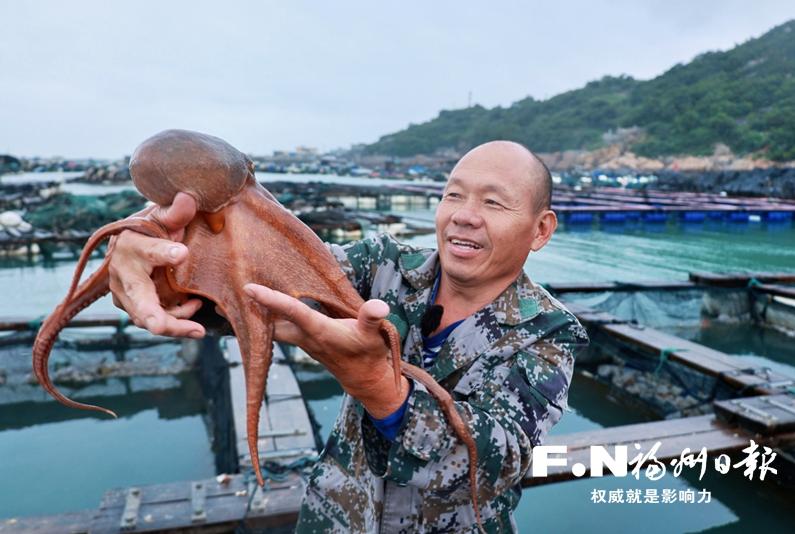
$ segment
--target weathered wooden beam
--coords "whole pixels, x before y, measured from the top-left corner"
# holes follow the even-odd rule
[[[779,392],[783,388],[795,385],[795,378],[781,374],[759,366],[749,366],[741,361],[724,353],[643,325],[631,324],[607,313],[574,304],[567,304],[570,310],[587,326],[598,329],[615,339],[641,352],[657,358],[665,357],[671,361],[680,363],[707,375],[717,377],[730,386],[746,394],[771,394]]]
[[[84,314],[80,314],[74,318],[69,322],[67,327],[92,327],[109,326],[119,328],[124,328],[128,326],[135,326],[129,319],[127,315],[120,313],[116,314],[108,313]],[[32,329],[37,329],[46,316],[36,317],[10,316],[0,317],[0,331],[24,331]]]
[[[248,480],[242,475],[234,475],[221,481],[216,478],[190,482],[186,481],[112,490],[105,493],[99,508],[94,514],[87,531],[92,532],[177,532],[214,533],[229,532],[242,525],[252,528],[267,528],[288,527],[295,523],[304,491],[304,483],[299,474],[287,474],[284,481],[269,481],[265,489],[259,488],[253,480]],[[137,505],[130,506],[131,491],[137,491]]]
[[[752,290],[759,292],[775,296],[783,297],[791,299],[795,299],[795,286],[786,286],[774,284],[763,284],[759,285],[752,286]]]
[[[786,273],[762,272],[732,273],[690,272],[689,279],[693,282],[706,286],[740,288],[747,287],[753,280],[765,284],[769,283],[773,284],[778,283],[795,283],[795,272]]]
[[[607,281],[605,282],[588,282],[558,283],[544,284],[544,287],[555,294],[570,293],[592,293],[610,291],[621,291],[625,292],[638,291],[673,290],[685,290],[699,288],[698,284],[691,281],[649,281],[633,282]]]
[[[97,510],[83,510],[85,511],[70,512],[56,515],[12,518],[0,519],[0,533],[7,534],[13,533],[42,534],[84,534],[89,532],[92,520]]]
[[[261,411],[258,431],[259,437],[260,462],[271,460],[288,463],[302,456],[311,455],[317,453],[312,425],[302,397],[299,385],[290,367],[284,363],[284,357],[278,344],[274,343],[273,361],[268,377],[265,402],[265,409]],[[225,341],[225,356],[230,365],[230,390],[236,439],[237,452],[241,469],[248,468],[252,465],[248,447],[246,428],[246,417],[247,411],[245,381],[243,374],[242,358],[237,340],[229,336]]]

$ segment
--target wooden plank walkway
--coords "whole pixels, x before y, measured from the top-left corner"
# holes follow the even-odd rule
[[[119,313],[80,313],[68,323],[68,328],[87,327],[101,327],[108,326],[122,329],[128,326],[135,326],[123,312],[119,311]],[[0,317],[0,331],[25,331],[33,328],[37,329],[41,322],[46,316],[44,315],[37,317],[11,316],[6,316]]]
[[[601,330],[610,336],[642,352],[651,353],[651,357],[662,357],[664,353],[669,360],[683,364],[707,375],[719,377],[730,386],[746,394],[773,394],[784,388],[795,386],[795,379],[759,366],[749,366],[738,359],[724,353],[655,329],[621,320],[612,315],[572,303],[567,303],[567,307],[587,326]]]
[[[795,283],[795,272],[783,272],[779,273],[771,272],[720,273],[704,272],[691,272],[689,275],[689,280],[695,283],[706,286],[738,288],[748,287],[752,280],[764,284],[772,284]]]
[[[697,283],[690,281],[646,281],[634,282],[604,281],[606,282],[558,283],[543,284],[545,288],[555,294],[572,293],[595,293],[609,291],[620,291],[624,292],[639,291],[672,290],[682,290],[695,289],[700,287]]]
[[[237,526],[290,532],[295,524],[305,488],[302,478],[296,474],[289,474],[284,481],[270,482],[265,490],[259,489],[254,480],[246,481],[244,475],[232,475],[222,483],[216,478],[116,489],[106,492],[98,509],[50,516],[8,519],[0,520],[0,533],[66,534],[71,533],[103,534],[125,532],[165,532],[218,533],[233,532]]]
[[[281,463],[289,463],[302,456],[310,456],[317,453],[312,424],[301,394],[298,383],[278,344],[274,343],[273,361],[268,378],[265,402],[265,408],[261,413],[259,425],[259,441],[260,461],[275,461]],[[235,337],[226,337],[225,342],[225,356],[230,365],[230,384],[237,449],[241,470],[250,468],[252,464],[248,448],[246,430],[246,408],[245,383],[239,346]]]
[[[556,186],[553,196],[553,209],[561,214],[584,212],[598,214],[602,213],[639,212],[677,213],[698,212],[704,214],[710,213],[717,215],[745,214],[766,215],[771,220],[791,220],[795,210],[795,204],[785,199],[760,197],[730,197],[713,194],[662,191],[654,190],[633,190],[610,187],[597,187],[585,190],[576,190],[560,186]]]
[[[795,299],[795,286],[786,286],[774,284],[763,284],[750,288],[754,291],[779,297],[783,297],[789,299]]]
[[[81,534],[89,532],[92,519],[97,510],[83,510],[85,511],[69,512],[56,515],[12,518],[0,519],[0,533],[4,534],[8,533],[51,534]]]

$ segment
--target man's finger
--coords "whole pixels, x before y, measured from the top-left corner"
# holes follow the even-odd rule
[[[149,272],[153,266],[170,265],[176,265],[183,261],[188,255],[188,249],[184,244],[173,241],[151,237],[126,229],[119,237],[116,243],[116,253],[135,260],[139,264],[146,264],[142,270]],[[117,272],[122,268],[124,277],[128,275],[129,265],[122,262],[121,267],[116,267]]]
[[[250,296],[259,303],[267,308],[273,313],[280,315],[285,319],[293,323],[310,335],[318,332],[320,328],[319,319],[325,317],[299,300],[285,294],[257,284],[245,284],[243,289]]]
[[[160,306],[159,301],[154,285],[150,278],[142,280],[133,281],[126,284],[126,294],[129,300],[126,308],[129,315],[134,319],[135,323],[154,334],[181,337],[203,337],[205,333],[203,326],[198,323],[184,319],[178,319],[170,315]]]
[[[182,262],[188,256],[188,250],[185,245],[171,241],[162,239],[148,238],[152,241],[148,245],[144,254],[146,259],[150,264],[159,266],[164,265],[176,265]]]
[[[364,331],[379,331],[382,320],[386,318],[390,311],[389,307],[383,300],[373,299],[364,303],[361,307],[358,314],[358,324],[360,329]]]
[[[298,327],[289,321],[282,319],[276,319],[274,322],[274,340],[283,343],[300,346],[302,342],[306,340],[306,334]]]
[[[186,319],[193,316],[201,307],[202,303],[201,299],[190,299],[184,303],[165,309],[166,313],[178,319]]]
[[[160,207],[152,213],[152,217],[159,221],[166,229],[172,232],[182,230],[195,216],[197,209],[197,205],[195,199],[190,195],[184,192],[178,192],[175,197],[171,205],[167,207]]]
[[[214,309],[216,314],[222,317],[228,321],[229,321],[229,319],[220,307],[221,306],[215,305],[215,307]]]

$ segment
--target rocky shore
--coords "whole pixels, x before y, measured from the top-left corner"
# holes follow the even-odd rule
[[[795,195],[795,167],[783,168],[757,169],[746,171],[733,171],[729,170],[698,172],[682,172],[664,171],[656,174],[658,178],[655,188],[670,191],[687,191],[716,193],[725,192],[730,195],[737,196],[766,196],[793,199]]]
[[[786,198],[795,198],[795,162],[773,162],[762,157],[742,156],[734,155],[726,145],[717,145],[712,155],[704,156],[685,155],[648,158],[635,154],[623,144],[616,144],[594,150],[574,150],[543,154],[539,154],[552,171],[568,176],[604,173],[611,175],[654,175],[658,180],[649,183],[648,187],[670,191],[687,191],[717,193],[725,192],[730,195],[745,196],[768,196]]]

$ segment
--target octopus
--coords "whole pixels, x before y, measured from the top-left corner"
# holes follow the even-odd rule
[[[157,267],[152,275],[162,306],[169,307],[196,296],[212,301],[227,320],[239,342],[245,376],[247,441],[258,484],[264,485],[258,449],[258,425],[271,361],[275,317],[241,290],[245,283],[254,282],[295,297],[315,301],[333,318],[356,318],[363,301],[325,244],[255,179],[253,162],[221,138],[184,130],[167,130],[150,137],[135,149],[129,164],[134,185],[142,195],[154,204],[129,217],[103,226],[91,235],[82,251],[66,297],[43,322],[32,349],[33,370],[40,384],[51,396],[68,407],[102,412],[117,417],[112,410],[71,400],[54,386],[48,374],[48,359],[58,335],[79,312],[109,292],[109,264],[113,251],[112,243],[101,266],[80,284],[84,269],[94,250],[106,239],[128,229],[153,237],[170,239],[167,230],[149,215],[158,206],[170,206],[178,192],[188,193],[196,200],[197,214],[187,226],[182,241],[188,248],[188,258],[176,267]],[[426,371],[401,360],[400,337],[392,323],[384,319],[379,329],[390,351],[397,389],[402,374],[424,385],[436,400],[457,437],[465,444],[468,454],[470,492],[477,522],[481,526],[476,483],[477,452],[475,443],[451,396]]]

